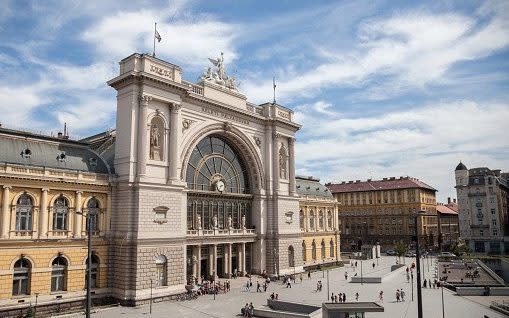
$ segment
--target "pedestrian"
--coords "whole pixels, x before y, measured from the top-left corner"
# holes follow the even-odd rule
[[[344,277],[345,275],[345,280],[348,280],[348,273],[345,271]]]
[[[406,273],[406,277],[407,283],[408,283],[410,279],[410,276],[408,272]]]
[[[357,268],[357,264],[358,264],[356,260],[355,262],[355,268]]]
[[[308,271],[308,279],[312,278],[311,277],[311,273],[312,272]]]
[[[254,315],[254,307],[252,301],[249,306],[249,317],[253,317]]]
[[[380,291],[379,294],[379,298],[382,303],[383,301],[383,291]]]
[[[427,288],[427,281],[428,280],[424,279],[423,287],[426,288]]]
[[[338,295],[335,295],[334,298],[334,302],[337,303],[338,303]]]
[[[249,305],[250,304],[246,303],[243,309],[243,317],[248,317],[249,313]]]
[[[333,292],[331,295],[331,302],[334,302],[334,298],[335,296]]]
[[[342,301],[345,302],[346,302],[346,293],[343,293],[343,296]]]
[[[375,263],[373,261],[372,266],[373,270],[375,267]]]
[[[359,293],[357,291],[355,294],[356,301],[358,301],[359,297]]]
[[[278,300],[278,296],[279,297],[277,293],[275,295],[275,299]]]
[[[246,283],[246,291],[250,292],[248,291],[250,291],[250,286],[249,279]]]
[[[400,302],[400,293],[399,288],[396,292],[396,298],[397,302]]]
[[[434,290],[435,289],[437,284],[437,280],[435,279],[434,278],[433,285]]]
[[[303,280],[303,278],[302,273],[300,273],[299,277],[300,279],[301,284]]]
[[[275,296],[275,295],[274,291],[270,296],[270,299],[273,300],[274,300]]]
[[[259,281],[257,281],[257,292],[261,292],[261,287],[260,289],[261,285],[259,282]]]
[[[268,282],[264,282],[263,288],[265,293],[267,290],[267,286],[268,288],[267,283]]]
[[[339,302],[342,302],[342,298],[343,294],[341,293],[339,293]]]
[[[405,298],[405,293],[402,289],[400,290],[401,300],[404,302],[405,301],[404,296]]]
[[[291,287],[291,282],[290,278],[288,278],[286,286],[286,288],[291,288],[292,286]]]

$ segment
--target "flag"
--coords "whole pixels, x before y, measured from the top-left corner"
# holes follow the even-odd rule
[[[158,31],[157,30],[156,28],[155,33],[155,38],[159,41],[157,42],[161,42],[162,39]]]

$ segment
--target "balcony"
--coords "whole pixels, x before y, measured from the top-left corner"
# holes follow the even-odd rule
[[[246,229],[248,228],[240,229],[233,229],[235,228],[227,229],[222,229],[216,228],[218,229],[204,230],[187,230],[187,237],[206,237],[229,236],[255,236],[256,234],[255,229]]]

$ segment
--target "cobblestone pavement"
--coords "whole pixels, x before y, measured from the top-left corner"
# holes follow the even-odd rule
[[[292,284],[292,288],[287,288],[280,283],[271,283],[266,293],[256,293],[256,286],[257,277],[252,278],[254,287],[249,292],[243,287],[248,279],[241,278],[232,281],[232,291],[226,294],[218,294],[215,301],[212,295],[206,295],[192,301],[154,303],[152,314],[149,314],[149,305],[134,308],[128,307],[118,307],[102,309],[93,314],[93,318],[122,317],[152,317],[156,318],[171,317],[236,317],[240,312],[241,306],[251,301],[257,307],[266,304],[266,300],[272,292],[279,293],[279,299],[319,305],[327,299],[327,274],[320,272],[314,272],[309,280],[304,274],[302,284],[297,277],[297,284]],[[389,317],[394,318],[417,317],[417,301],[416,290],[412,302],[411,284],[406,281],[405,266],[381,284],[369,284],[349,283],[350,278],[355,274],[360,275],[360,260],[357,270],[349,265],[329,271],[329,290],[335,294],[340,293],[347,293],[347,301],[355,301],[354,293],[359,292],[359,301],[379,301],[378,296],[380,290],[384,290],[384,300],[382,304],[385,309],[385,313],[370,313],[366,317]],[[445,318],[484,318],[484,314],[490,318],[501,318],[505,316],[492,310],[487,307],[490,296],[481,300],[457,296],[448,290],[444,289]],[[423,306],[423,313],[426,318],[438,318],[442,317],[441,289],[426,288],[422,290]],[[363,261],[363,274],[367,276],[376,276],[376,272],[388,272],[388,268],[395,263],[395,257],[383,257],[378,266],[372,267],[372,261]],[[405,302],[396,302],[395,295],[396,289],[402,289],[406,292]],[[424,277],[428,279],[433,277],[434,270],[433,266],[428,270],[426,261],[424,261]],[[323,284],[322,292],[316,292],[316,285],[320,279]],[[345,269],[350,276],[347,282],[344,277]],[[83,317],[83,315],[67,315],[74,318]],[[405,263],[410,264],[412,260],[407,258]]]

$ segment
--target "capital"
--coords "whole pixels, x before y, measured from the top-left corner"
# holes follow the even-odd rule
[[[277,132],[274,131],[272,135],[274,137],[272,138],[277,138],[281,137],[281,134]]]
[[[173,114],[174,113],[179,113],[180,110],[182,106],[180,103],[170,103],[170,108]]]
[[[296,138],[294,137],[288,137],[288,144],[292,146],[293,146],[296,140]]]
[[[41,191],[44,192],[49,192],[49,188],[42,188]]]
[[[4,185],[3,188],[4,189],[8,190],[12,188],[12,186],[6,185]]]
[[[152,97],[148,95],[142,94],[141,96],[140,94],[139,100],[140,98],[141,105],[146,106],[148,106],[148,104],[152,99]]]
[[[76,191],[77,196],[78,195],[82,195],[83,193],[83,191]]]

